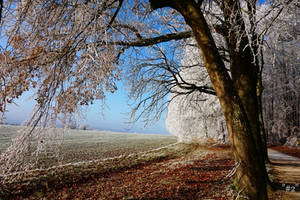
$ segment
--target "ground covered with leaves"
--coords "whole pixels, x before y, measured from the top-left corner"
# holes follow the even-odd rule
[[[223,200],[232,199],[233,193],[231,187],[233,179],[231,171],[234,167],[234,163],[229,146],[203,146],[195,144],[186,144],[179,143],[141,153],[136,153],[117,157],[87,162],[82,162],[73,164],[69,164],[42,170],[31,171],[30,173],[17,174],[14,181],[5,183],[0,186],[0,199],[57,199],[61,200],[74,199],[121,199],[125,200],[152,199],[175,199],[190,200],[197,199],[206,200],[210,199],[219,200]],[[293,199],[297,193],[287,193],[282,190],[269,191],[269,199],[274,200],[280,200]],[[300,156],[300,150],[295,148],[281,147],[275,147],[274,149],[292,155]],[[276,177],[276,169],[272,169],[271,172]],[[278,180],[285,182],[292,182],[287,180]],[[297,165],[291,169],[296,170]]]
[[[44,171],[39,171],[20,177],[17,182],[8,183],[2,187],[2,196],[6,199],[190,199],[213,199],[220,200],[231,199],[232,193],[230,186],[232,182],[232,176],[228,176],[234,164],[229,147],[222,146],[210,147],[205,147],[197,145],[176,144],[165,148],[149,152],[145,154],[138,154],[95,163],[86,163],[75,166],[71,165],[55,169]]]

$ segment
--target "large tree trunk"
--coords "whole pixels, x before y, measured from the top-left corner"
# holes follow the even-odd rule
[[[262,142],[262,148],[264,161],[267,163],[271,163],[270,159],[269,161],[267,146],[267,135],[265,129],[263,114],[262,99],[263,86],[262,83],[262,71],[260,71],[259,74],[257,84],[257,96],[258,102],[259,114],[260,132],[262,134],[260,134]]]
[[[226,40],[229,48],[230,61],[230,69],[233,82],[247,115],[251,128],[252,133],[255,141],[257,150],[262,153],[262,162],[268,159],[262,114],[261,105],[261,95],[262,89],[261,76],[261,72],[259,68],[258,51],[258,44],[257,40],[255,16],[256,10],[256,1],[252,0],[247,3],[249,12],[250,32],[251,42],[247,35],[243,32],[246,28],[240,9],[239,1],[231,0],[226,0],[223,11],[226,22],[234,27],[239,27],[239,29],[230,29]]]
[[[248,66],[241,62],[241,58],[236,57],[232,57],[233,61],[234,81],[231,79],[219,54],[215,43],[205,19],[201,11],[194,1],[190,0],[180,1],[182,0],[150,0],[151,4],[153,8],[161,8],[167,6],[172,7],[182,14],[186,22],[192,29],[195,37],[202,53],[205,65],[221,105],[225,118],[235,160],[239,165],[236,172],[235,183],[236,188],[239,195],[247,196],[249,199],[258,200],[263,200],[267,199],[266,180],[265,166],[260,153],[261,149],[261,140],[258,136],[259,130],[259,126],[256,96],[252,92],[256,93],[256,81],[253,88],[253,84],[248,85],[250,77],[247,73]],[[249,101],[251,108],[244,109]],[[250,97],[246,93],[251,91]],[[255,121],[254,125],[249,124]]]
[[[261,136],[263,147],[263,156],[266,163],[271,163],[270,159],[269,161],[267,146],[267,135],[264,122],[263,109],[262,101],[263,95],[263,90],[262,75],[264,64],[264,59],[262,49],[260,50],[261,60],[261,65],[258,71],[258,75],[257,84],[256,89],[257,87],[257,94],[259,113],[259,119]],[[262,41],[260,41],[260,44],[262,44]]]

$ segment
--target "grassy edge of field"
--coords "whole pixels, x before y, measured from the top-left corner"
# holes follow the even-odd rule
[[[149,164],[155,162],[181,157],[186,155],[196,150],[200,146],[196,144],[175,143],[161,148],[145,152],[105,159],[86,162],[82,162],[58,166],[40,170],[34,170],[29,172],[19,173],[12,175],[14,179],[10,176],[8,180],[14,180],[12,181],[7,181],[0,184],[0,198],[11,198],[19,196],[27,196],[36,193],[59,189],[76,183],[83,183],[89,180],[98,178],[108,173],[115,172]]]

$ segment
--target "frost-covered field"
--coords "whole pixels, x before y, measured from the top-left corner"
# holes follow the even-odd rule
[[[106,131],[88,130],[70,130],[65,133],[63,143],[60,147],[61,156],[63,159],[59,164],[99,159],[124,155],[146,151],[168,145],[176,142],[176,138],[172,136],[168,135],[135,134],[129,133],[119,133]],[[0,152],[3,152],[8,146],[12,138],[18,133],[16,132],[21,128],[17,126],[0,126]],[[43,163],[47,165],[52,165],[56,163],[58,164],[56,158],[49,151],[46,158]]]

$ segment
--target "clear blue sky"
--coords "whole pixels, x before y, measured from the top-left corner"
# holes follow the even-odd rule
[[[83,121],[83,124],[87,123],[89,127],[102,130],[107,130],[127,132],[146,133],[150,133],[167,134],[168,132],[165,127],[165,115],[158,122],[151,126],[144,127],[144,124],[141,122],[137,122],[134,124],[128,124],[130,108],[127,103],[127,91],[122,87],[121,83],[118,83],[118,90],[114,94],[108,93],[107,94],[106,102],[107,106],[105,109],[103,114],[101,114],[101,108],[99,102],[92,105],[88,106],[88,110],[85,121]],[[35,102],[32,97],[33,92],[26,92],[21,98],[15,101],[17,105],[12,104],[7,107],[6,122],[13,123],[20,123],[26,119],[28,119],[33,108]]]

